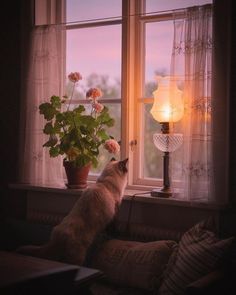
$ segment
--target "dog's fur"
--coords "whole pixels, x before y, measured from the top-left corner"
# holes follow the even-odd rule
[[[112,221],[121,202],[127,182],[127,163],[128,159],[121,161],[117,161],[113,160],[108,163],[98,178],[96,183],[91,187],[86,189],[76,203],[68,215],[63,219],[61,223],[54,227],[49,242],[42,246],[24,246],[19,248],[17,252],[38,257],[56,260],[74,264],[82,265],[84,263],[88,249],[92,244],[97,235],[105,229],[108,224]]]

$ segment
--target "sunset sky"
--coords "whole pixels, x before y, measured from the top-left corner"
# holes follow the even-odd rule
[[[111,82],[116,78],[120,79],[121,71],[121,25],[115,25],[108,27],[78,29],[67,31],[67,73],[73,71],[80,71],[84,78],[93,73],[104,74],[110,76]],[[147,24],[146,37],[146,81],[155,81],[155,71],[158,70],[160,71],[169,69],[173,34],[173,24],[170,20],[169,22],[151,23]],[[121,0],[67,0],[67,22],[84,21],[94,19],[121,16]],[[155,11],[162,11],[170,9],[174,4],[176,9],[188,6],[199,5],[212,2],[207,0],[176,0],[168,1],[146,0],[146,5],[147,13]]]

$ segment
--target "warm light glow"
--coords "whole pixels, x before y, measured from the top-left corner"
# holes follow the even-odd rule
[[[174,83],[173,81],[173,83],[169,81],[169,77],[159,77],[158,82],[158,88],[157,90],[153,92],[154,98],[154,102],[151,111],[150,111],[154,119],[161,123],[166,122],[176,122],[180,120],[182,118],[184,110],[183,106],[182,95],[182,91],[179,90]]]
[[[172,115],[172,111],[170,105],[164,105],[162,111],[161,109],[162,121],[165,122],[169,122],[171,119]]]

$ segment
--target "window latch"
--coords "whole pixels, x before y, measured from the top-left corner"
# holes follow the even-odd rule
[[[130,143],[131,150],[132,152],[137,144],[137,140],[135,139],[133,140],[131,140]]]

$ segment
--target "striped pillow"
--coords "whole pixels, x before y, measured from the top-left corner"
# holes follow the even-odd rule
[[[177,294],[184,294],[185,288],[190,284],[215,269],[222,261],[222,259],[232,244],[233,238],[223,240],[219,240],[213,232],[206,229],[203,221],[193,227],[183,235],[180,241],[177,253],[173,253],[175,256],[175,263],[172,258],[172,266],[168,267],[164,275],[164,278],[158,292],[158,295]]]

